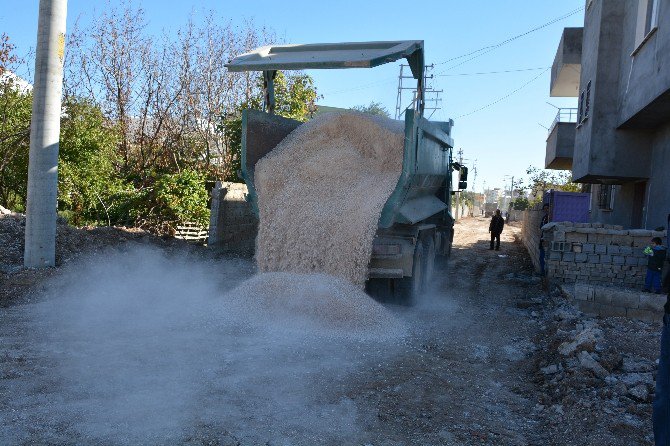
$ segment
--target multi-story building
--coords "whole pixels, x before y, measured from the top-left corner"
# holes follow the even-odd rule
[[[545,168],[571,169],[574,181],[584,184],[591,193],[591,221],[623,225],[628,228],[643,228],[652,229],[666,225],[670,209],[670,0],[586,0],[584,28],[565,28],[552,67],[550,91],[553,97],[576,97],[578,102],[577,109],[560,109],[548,136]]]

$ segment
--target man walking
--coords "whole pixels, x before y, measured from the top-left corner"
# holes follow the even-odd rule
[[[505,222],[501,214],[500,209],[497,209],[494,214],[490,223],[489,230],[491,234],[490,246],[490,250],[494,250],[494,240],[495,242],[495,250],[500,250],[500,236],[503,230]]]

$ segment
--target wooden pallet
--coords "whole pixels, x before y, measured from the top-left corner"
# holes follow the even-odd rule
[[[200,226],[196,223],[189,222],[185,222],[182,224],[177,226],[175,236],[175,238],[183,239],[190,243],[203,244],[207,242],[208,236],[208,228]]]

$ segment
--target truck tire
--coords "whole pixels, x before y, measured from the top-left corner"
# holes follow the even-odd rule
[[[394,279],[392,283],[392,289],[394,301],[404,305],[410,305],[414,303],[422,291],[424,283],[423,279],[424,255],[424,245],[419,240],[415,245],[413,260],[412,276],[399,279]]]
[[[422,291],[426,291],[431,287],[434,275],[436,255],[436,247],[434,233],[432,232],[427,232],[421,235],[420,240],[423,248],[422,283]]]

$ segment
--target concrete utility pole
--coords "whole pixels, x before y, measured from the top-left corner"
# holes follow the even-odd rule
[[[67,0],[40,0],[36,52],[30,141],[24,260],[24,266],[30,268],[40,268],[55,266],[55,250],[57,207],[57,172],[63,74],[63,65],[66,23]]]

